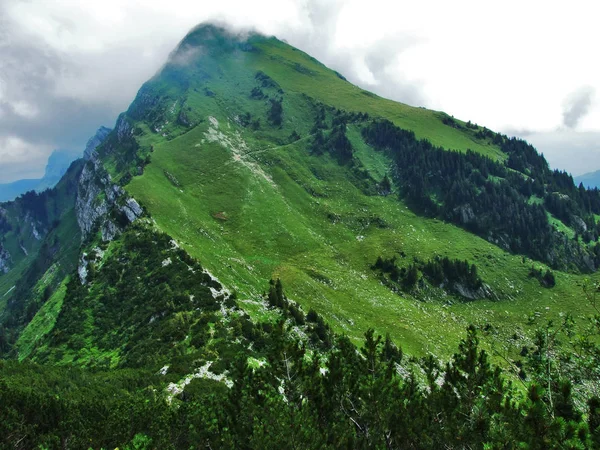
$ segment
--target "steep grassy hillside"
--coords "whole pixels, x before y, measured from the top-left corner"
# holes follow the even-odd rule
[[[597,198],[576,189],[568,176],[548,170],[547,163],[528,145],[440,113],[389,101],[360,89],[304,53],[276,39],[252,35],[246,40],[213,26],[201,26],[185,38],[158,74],[144,85],[97,152],[112,178],[138,200],[160,229],[174,238],[230,289],[237,291],[242,306],[256,319],[268,319],[262,296],[266,279],[281,278],[291,298],[320,312],[335,329],[359,340],[368,326],[389,333],[414,354],[448,354],[467,324],[474,323],[489,330],[491,325],[500,338],[516,335],[527,337],[529,318],[556,318],[566,311],[584,314],[591,308],[582,298],[583,271],[593,272],[599,259],[595,218]],[[20,256],[0,280],[0,288],[7,300],[16,297],[9,292],[20,278],[28,296],[44,288],[43,274],[53,266],[41,264],[33,276],[22,277],[33,261]],[[18,343],[19,354],[29,355],[38,327],[44,333],[60,305],[60,299],[47,290],[49,321],[37,320]],[[439,271],[444,258],[474,274],[473,287],[465,287],[460,274]],[[524,233],[523,238],[500,225],[511,222],[511,210],[516,205],[515,221]],[[473,198],[492,213],[495,200],[502,199],[500,211],[485,217],[474,205]],[[74,219],[60,221],[60,233],[76,235]],[[373,267],[378,260],[393,261],[393,270],[386,272]],[[411,129],[401,142],[389,138]],[[18,244],[8,231],[5,246]],[[439,152],[452,151],[450,159],[439,158]],[[407,161],[406,146],[417,152]],[[51,282],[57,289],[66,273]],[[43,304],[34,300],[30,314]],[[472,198],[455,205],[453,198]],[[102,203],[106,193],[100,193],[95,201]],[[550,273],[548,265],[565,270]],[[527,245],[538,234],[534,249]],[[407,273],[415,275],[413,282],[407,283]],[[379,136],[378,124],[387,130]]]
[[[221,28],[204,25],[192,31],[118,119],[114,130],[100,129],[101,139],[92,138],[85,162],[76,162],[55,189],[39,194],[28,194],[0,208],[0,359],[0,390],[0,447],[21,448],[507,448],[592,448],[600,446],[599,318],[596,299],[600,292],[600,192],[576,187],[569,174],[551,170],[543,157],[527,143],[436,112],[395,103],[361,90],[305,54],[274,38],[233,36]]]
[[[556,288],[546,289],[529,273],[532,266],[547,268],[542,264],[510,253],[458,227],[435,218],[426,218],[398,198],[399,186],[392,186],[393,195],[378,195],[377,185],[394,170],[390,156],[369,146],[360,134],[367,117],[384,117],[445,149],[473,150],[500,162],[509,159],[493,142],[497,135],[470,128],[439,113],[391,102],[357,88],[305,54],[273,38],[255,36],[240,45],[236,38],[206,26],[190,34],[158,75],[143,87],[123,120],[133,129],[137,169],[127,172],[128,161],[109,148],[104,154],[115,177],[136,175],[126,189],[144,205],[162,230],[174,237],[229,287],[237,290],[243,305],[257,317],[261,317],[261,304],[257,300],[267,278],[281,277],[291,297],[323,314],[338,329],[357,339],[369,325],[390,333],[413,352],[445,352],[468,323],[495,324],[508,336],[520,331],[530,314],[553,318],[565,311],[588,311],[579,289],[583,276],[556,272]],[[464,301],[428,285],[411,293],[394,292],[371,267],[379,255],[390,258],[397,255],[406,268],[415,257],[425,261],[440,255],[476,263],[481,279],[488,284],[498,300]],[[353,152],[352,162],[342,161],[334,154],[315,150],[315,139],[323,127],[326,137],[335,122],[336,109],[355,114],[345,130]],[[568,231],[566,224],[549,216]]]

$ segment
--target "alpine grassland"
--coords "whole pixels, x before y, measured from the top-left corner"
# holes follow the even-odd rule
[[[545,264],[511,253],[449,222],[415,213],[400,197],[397,185],[388,195],[378,195],[375,187],[392,169],[392,159],[364,142],[358,124],[348,124],[347,135],[353,149],[353,161],[341,164],[335,156],[312,151],[315,118],[320,108],[332,108],[386,118],[445,149],[472,150],[500,161],[507,159],[489,139],[478,139],[469,127],[456,128],[443,123],[443,114],[394,102],[369,94],[344,80],[306,54],[272,38],[249,38],[247,51],[233,50],[214,56],[209,53],[182,66],[172,63],[141,89],[144,96],[158,95],[167,109],[154,131],[144,121],[135,123],[141,131],[137,139],[141,147],[152,148],[151,159],[141,176],[135,176],[125,188],[146,207],[160,229],[174,237],[191,254],[204,263],[224,284],[237,291],[244,307],[259,321],[263,312],[260,301],[265,279],[281,277],[289,296],[308,308],[318,309],[335,329],[359,340],[368,326],[392,335],[408,352],[446,354],[453,349],[467,324],[492,325],[503,338],[525,330],[532,313],[541,321],[576,311],[583,315],[591,311],[580,287],[587,275],[557,272],[558,281],[554,289],[544,289],[529,273],[531,266],[547,268]],[[498,298],[467,301],[434,288],[420,289],[418,293],[393,292],[371,268],[378,256],[392,257],[403,253],[402,263],[407,265],[415,258],[427,259],[437,256],[450,256],[476,264],[482,279],[490,286]],[[282,98],[282,121],[279,126],[268,122],[272,98]],[[193,127],[181,125],[182,113],[192,123]],[[176,91],[170,83],[175,76],[180,81]]]
[[[597,301],[600,290],[600,192],[575,185],[569,173],[550,169],[544,157],[526,142],[444,113],[388,100],[361,89],[305,53],[273,37],[234,33],[207,23],[194,29],[183,39],[158,72],[142,86],[130,106],[53,189],[26,193],[12,202],[0,204],[0,448],[250,449],[255,448],[334,449],[338,448],[579,449],[600,447],[600,311]]]

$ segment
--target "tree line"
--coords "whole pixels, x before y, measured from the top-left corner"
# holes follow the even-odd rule
[[[533,147],[518,139],[503,138],[501,148],[510,156],[506,165],[469,150],[465,153],[444,150],[425,140],[417,140],[413,132],[400,129],[387,120],[376,120],[363,127],[362,132],[365,141],[374,147],[388,152],[394,161],[393,177],[403,196],[412,207],[423,213],[455,223],[515,253],[521,253],[560,269],[590,271],[599,265],[598,251],[576,241],[565,242],[564,235],[552,228],[547,215],[547,210],[565,220],[567,224],[579,224],[588,241],[596,241],[598,237],[594,214],[600,213],[600,195],[598,191],[575,187],[569,175],[549,169],[545,160]],[[543,204],[531,200],[535,195],[543,200]],[[594,263],[591,267],[585,256],[590,256]]]

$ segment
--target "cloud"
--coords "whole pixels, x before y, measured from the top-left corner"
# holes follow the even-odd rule
[[[525,136],[517,134],[515,135],[526,138],[528,142],[535,146],[537,150],[543,153],[552,168],[565,170],[575,175],[579,175],[596,170],[600,167],[600,132],[589,131],[583,132],[570,129],[555,129],[557,130],[539,132],[531,131]]]
[[[417,83],[393,76],[398,53],[411,45],[412,37],[401,33],[383,36],[360,49],[335,45],[341,18],[348,5],[348,0],[279,0],[258,0],[252,4],[231,0],[202,5],[176,0],[170,2],[130,0],[126,1],[108,0],[102,3],[67,0],[51,3],[40,0],[6,0],[0,4],[0,140],[14,135],[29,146],[14,146],[15,150],[28,155],[34,166],[41,153],[34,151],[35,146],[83,150],[86,141],[100,125],[111,126],[119,113],[127,108],[138,90],[169,58],[171,63],[185,64],[198,55],[199,47],[173,52],[177,44],[189,30],[199,23],[209,20],[225,25],[237,34],[253,29],[268,35],[276,35],[301,48],[345,75],[350,80],[385,96],[415,104],[425,102]],[[9,173],[18,177],[18,166],[25,177],[27,171],[24,164],[0,158],[0,181],[5,181]]]
[[[344,24],[349,15],[352,15],[353,2],[338,0],[307,0],[301,10],[302,26],[295,30],[282,30],[283,35],[289,43],[303,50],[342,74],[351,82],[385,97],[413,105],[423,105],[428,102],[422,92],[420,80],[409,79],[398,70],[398,60],[402,53],[422,42],[421,38],[414,33],[390,30],[376,39],[365,39],[356,45],[348,45],[343,36]],[[366,30],[361,31],[355,30],[356,35],[367,34]]]
[[[47,159],[52,150],[48,146],[32,144],[16,136],[0,137],[0,152],[1,170],[0,183],[4,183],[14,181],[18,179],[39,178],[43,175]]]
[[[584,86],[573,92],[565,99],[563,106],[563,124],[569,128],[576,128],[582,118],[586,116],[590,109],[595,92],[594,88],[590,86]]]
[[[576,127],[578,131],[600,131],[600,110],[593,101],[594,89],[600,89],[600,63],[589,57],[600,37],[591,1],[574,0],[569,8],[543,2],[544,20],[539,21],[539,1],[506,0],[502,7],[473,0],[402,2],[387,0],[275,0],[196,2],[181,0],[118,0],[90,1],[0,0],[0,140],[13,135],[29,145],[20,149],[36,161],[34,147],[80,149],[100,125],[112,126],[119,112],[126,110],[142,83],[154,75],[189,29],[206,20],[225,22],[237,31],[251,28],[286,40],[344,75],[350,81],[382,96],[413,105],[430,107],[496,129],[530,130],[532,136],[566,126],[566,132]],[[15,171],[6,158],[0,158],[0,179]],[[179,63],[186,63],[192,55],[185,53],[172,56]],[[578,86],[589,86],[576,91],[565,100],[565,94]],[[511,23],[511,33],[505,33],[506,23]],[[581,16],[581,9],[591,12]]]

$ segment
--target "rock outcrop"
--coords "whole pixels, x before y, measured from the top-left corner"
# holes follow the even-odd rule
[[[87,160],[91,159],[92,154],[97,147],[102,144],[112,130],[103,126],[99,128],[94,136],[87,141],[86,147],[84,151],[84,159]]]
[[[124,225],[132,222],[142,215],[142,208],[134,199],[127,196],[123,189],[112,181],[110,175],[104,168],[96,153],[92,152],[91,156],[84,167],[79,180],[78,191],[76,203],[76,216],[82,235],[82,240],[86,239],[99,227],[103,241],[110,241],[120,232]]]
[[[9,272],[12,260],[9,252],[1,245],[0,246],[0,273],[7,273]]]
[[[464,298],[469,300],[488,299],[499,300],[499,298],[489,285],[482,283],[478,289],[469,288],[469,287],[461,283],[454,283],[452,287],[453,291]]]

